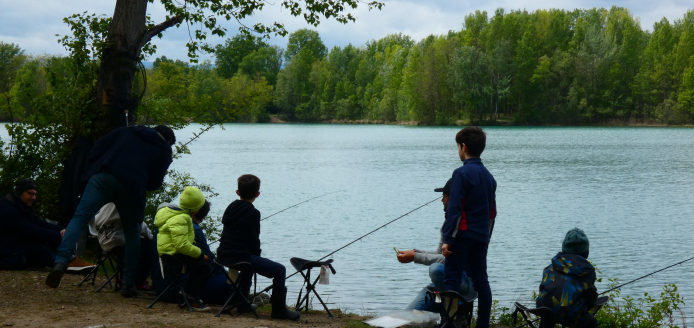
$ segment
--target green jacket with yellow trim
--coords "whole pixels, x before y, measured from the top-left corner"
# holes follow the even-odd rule
[[[155,223],[159,230],[157,237],[157,250],[159,255],[166,254],[174,255],[179,253],[194,258],[199,258],[202,253],[200,248],[194,245],[195,235],[192,219],[188,210],[183,210],[175,205],[164,203],[158,207],[157,213],[155,217]]]

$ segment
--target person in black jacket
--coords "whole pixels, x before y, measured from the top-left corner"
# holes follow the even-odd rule
[[[125,238],[125,249],[123,271],[123,287],[120,293],[127,298],[139,295],[134,285],[136,278],[140,251],[139,228],[143,220],[146,200],[144,192],[158,189],[162,184],[168,168],[172,161],[171,145],[175,144],[175,135],[171,129],[160,124],[153,129],[143,126],[122,127],[115,130],[97,141],[87,161],[86,169],[82,176],[82,184],[86,185],[75,214],[67,227],[63,240],[58,249],[55,263],[45,282],[49,287],[57,288],[67,267],[68,260],[74,253],[76,243],[82,231],[99,210],[110,201],[115,204],[121,219]]]
[[[17,181],[13,192],[0,199],[0,270],[20,270],[29,267],[44,267],[51,266],[54,261],[54,253],[61,241],[65,230],[61,227],[47,222],[38,217],[34,212],[33,204],[37,195],[37,187],[34,181],[27,179]]]
[[[286,269],[283,265],[259,256],[261,252],[259,234],[260,236],[260,213],[252,204],[259,195],[260,179],[254,175],[246,174],[238,178],[238,189],[236,193],[240,196],[240,200],[236,200],[227,207],[222,218],[223,228],[218,251],[218,261],[225,266],[240,262],[249,262],[253,267],[255,272],[265,277],[273,279],[273,293],[270,301],[272,305],[271,317],[277,319],[299,320],[300,314],[296,311],[291,311],[286,308],[286,289],[285,285]],[[253,272],[241,272],[238,278],[241,282],[241,288],[244,295],[249,295]]]

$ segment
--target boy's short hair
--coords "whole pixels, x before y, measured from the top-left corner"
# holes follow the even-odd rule
[[[201,208],[199,209],[195,215],[195,218],[199,221],[201,221],[205,219],[209,213],[211,208],[211,203],[207,200],[205,200],[205,202]]]
[[[254,199],[259,190],[261,181],[257,176],[250,174],[246,174],[239,177],[237,181],[238,185],[239,196],[245,200]]]
[[[460,145],[465,144],[468,150],[468,154],[474,157],[480,157],[485,148],[486,144],[486,135],[482,128],[473,126],[469,126],[459,131],[456,135],[456,143]]]

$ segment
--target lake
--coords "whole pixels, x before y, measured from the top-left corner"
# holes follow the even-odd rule
[[[488,271],[494,299],[503,307],[518,299],[526,300],[538,286],[545,266],[560,249],[565,232],[577,226],[585,231],[591,242],[590,260],[602,271],[603,278],[619,278],[622,283],[694,255],[694,129],[678,128],[516,127],[487,127],[487,147],[481,158],[497,181],[498,216],[488,255]],[[442,187],[460,163],[454,138],[460,127],[421,127],[377,125],[271,124],[228,124],[205,133],[190,145],[192,153],[173,163],[171,169],[188,172],[200,182],[211,185],[220,196],[212,199],[212,215],[220,215],[235,198],[237,176],[251,172],[262,180],[260,197],[254,203],[264,217],[310,198],[338,190],[345,190],[301,204],[261,222],[262,256],[283,263],[291,273],[290,257],[317,259],[393,219],[440,196],[432,189]],[[383,314],[405,307],[420,289],[429,283],[427,266],[398,263],[393,249],[436,249],[444,216],[442,204],[437,200],[331,256],[338,274],[330,277],[330,285],[318,285],[318,292],[334,306],[355,313]],[[623,294],[639,297],[646,291],[658,295],[664,284],[675,283],[687,302],[694,298],[694,260],[624,287]],[[200,126],[195,124],[177,132],[178,141],[187,141]],[[298,275],[288,280],[290,296],[295,298],[302,281]],[[684,306],[689,316],[694,316],[694,306]],[[260,289],[268,285],[270,281],[260,278]],[[606,288],[603,283],[598,285],[599,292]]]

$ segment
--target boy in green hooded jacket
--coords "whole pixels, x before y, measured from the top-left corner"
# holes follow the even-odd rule
[[[157,250],[160,256],[164,254],[173,255],[185,265],[190,275],[186,292],[193,310],[198,311],[210,311],[209,307],[205,306],[200,299],[200,295],[206,286],[210,276],[211,268],[208,257],[202,253],[201,249],[194,245],[195,236],[192,218],[205,203],[204,195],[198,188],[187,186],[181,195],[178,206],[167,203],[159,205],[155,219],[155,223],[159,230],[157,237]]]

